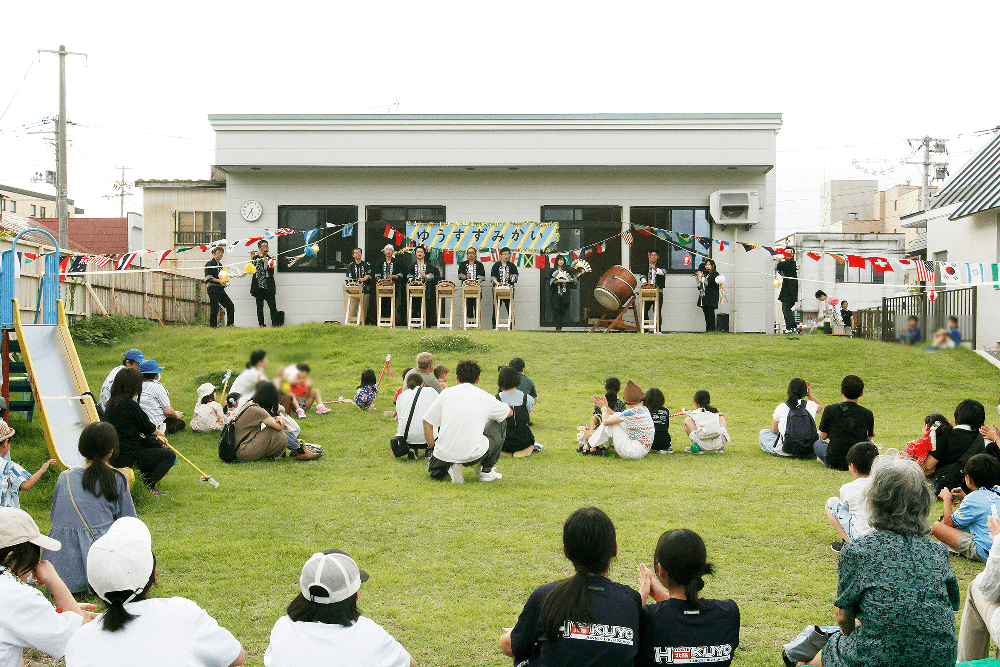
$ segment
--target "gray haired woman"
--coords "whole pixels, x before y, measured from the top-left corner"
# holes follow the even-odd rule
[[[934,498],[920,466],[915,461],[878,457],[872,471],[872,482],[867,491],[870,524],[875,530],[858,540],[845,544],[839,556],[837,598],[835,602],[836,620],[840,630],[832,634],[822,651],[806,664],[833,666],[920,664],[925,667],[954,666],[957,648],[954,613],[959,608],[960,594],[956,578],[949,567],[946,547],[930,538],[928,515]],[[786,665],[792,662],[783,654]]]

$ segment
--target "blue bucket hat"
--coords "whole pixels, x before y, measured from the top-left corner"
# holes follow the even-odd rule
[[[140,363],[139,371],[142,373],[160,373],[165,370],[165,367],[160,367],[155,360],[145,360]]]
[[[144,362],[144,357],[142,352],[137,349],[129,349],[124,356],[125,359],[134,361],[140,363]]]

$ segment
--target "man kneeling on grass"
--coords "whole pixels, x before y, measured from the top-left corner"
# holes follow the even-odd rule
[[[442,480],[449,476],[454,483],[463,483],[463,466],[477,466],[478,479],[485,482],[501,479],[502,475],[494,469],[505,438],[505,419],[514,413],[510,407],[478,387],[481,370],[476,360],[463,360],[457,365],[456,374],[459,384],[443,390],[428,409],[423,418],[429,464],[429,474],[432,479]],[[435,441],[434,427],[438,427],[439,433]]]

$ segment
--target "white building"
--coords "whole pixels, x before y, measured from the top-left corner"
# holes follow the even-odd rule
[[[405,232],[405,221],[457,222],[535,221],[560,223],[559,250],[576,249],[608,239],[607,252],[589,258],[594,267],[575,294],[568,325],[582,326],[603,313],[592,293],[604,270],[617,263],[644,272],[648,249],[657,248],[667,272],[663,324],[664,331],[702,331],[705,323],[697,305],[690,254],[652,236],[635,235],[630,247],[620,237],[631,222],[721,240],[763,244],[775,238],[775,136],[781,126],[781,114],[578,114],[566,115],[209,115],[216,136],[216,168],[226,172],[226,237],[232,239],[258,236],[261,229],[292,228],[301,233],[324,223],[339,225],[359,221],[350,236],[322,233],[316,259],[287,268],[285,259],[303,245],[302,233],[279,237],[270,250],[283,253],[276,278],[278,307],[286,312],[287,323],[344,320],[343,275],[353,247],[362,247],[367,262],[380,262],[386,226]],[[732,328],[741,331],[770,331],[775,306],[767,266],[771,263],[763,251],[747,254],[714,250],[720,271],[727,276],[727,297],[718,312],[730,314]],[[521,268],[514,309],[518,329],[544,329],[552,325],[548,302],[548,269]],[[238,326],[253,326],[257,319],[246,278],[234,281],[229,291],[236,305]],[[708,213],[713,192],[733,192],[745,205],[729,209],[720,224]],[[241,207],[249,200],[260,204],[263,214],[251,223],[241,217]],[[441,266],[447,279],[457,281],[457,265]],[[246,260],[240,251],[230,262]]]
[[[834,227],[837,223],[853,221],[869,221],[875,218],[875,207],[878,190],[878,180],[831,180],[824,183],[821,190],[821,232],[841,232]]]

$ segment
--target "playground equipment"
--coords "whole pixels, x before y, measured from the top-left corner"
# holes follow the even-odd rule
[[[32,229],[18,234],[12,241],[11,250],[3,252],[0,262],[0,326],[3,330],[3,393],[6,398],[10,391],[30,389],[32,401],[9,401],[9,410],[40,413],[50,455],[65,467],[82,466],[85,462],[77,449],[80,432],[88,424],[99,420],[94,402],[89,390],[69,329],[62,302],[58,300],[59,248],[53,236],[44,230]],[[14,293],[17,256],[15,251],[17,240],[28,231],[44,233],[51,239],[55,250],[44,258],[44,271],[39,290],[39,300],[33,324],[22,321],[20,307]],[[25,372],[27,377],[22,380],[12,379],[10,373]],[[21,362],[11,360],[11,354],[20,350]]]

